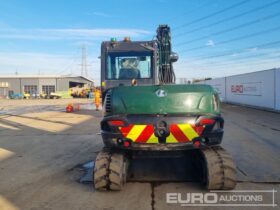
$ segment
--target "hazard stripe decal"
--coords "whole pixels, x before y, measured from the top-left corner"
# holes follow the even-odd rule
[[[191,140],[195,138],[199,136],[198,135],[195,131],[190,124],[178,124],[178,126],[180,129],[189,140],[191,141],[193,141]]]
[[[179,143],[189,142],[193,140],[195,138],[200,136],[206,127],[202,126],[197,126],[190,124],[171,124],[170,127],[170,134],[166,139],[166,143],[176,143],[181,142]],[[123,136],[137,143],[159,143],[157,138],[154,133],[154,127],[152,124],[144,125],[135,125],[131,124],[126,127],[119,127],[119,129]]]
[[[158,143],[158,139],[153,133],[152,135],[148,140],[146,143]]]
[[[127,137],[128,133],[130,132],[134,125],[131,124],[127,127],[121,127],[119,128],[124,137]]]
[[[178,140],[174,137],[172,133],[170,133],[170,134],[166,139],[166,143],[178,143]]]
[[[134,141],[138,138],[144,129],[145,129],[146,125],[134,125],[133,127],[126,137],[126,138],[130,139]]]
[[[174,124],[173,123],[170,127],[170,131],[177,140],[179,142],[187,142],[189,141],[188,137],[184,134],[178,125]]]
[[[192,127],[196,132],[199,136],[201,135],[204,130],[205,126],[199,126],[191,125]]]
[[[154,126],[152,125],[147,125],[140,135],[138,137],[135,142],[137,142],[146,143],[152,135],[154,132]]]

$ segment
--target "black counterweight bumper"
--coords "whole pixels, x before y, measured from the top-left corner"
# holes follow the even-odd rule
[[[113,116],[111,117],[107,117],[102,120],[101,125],[102,130],[101,132],[104,143],[106,147],[115,147],[123,149],[138,150],[181,150],[201,148],[220,144],[223,136],[223,126],[224,122],[222,117],[218,116]]]

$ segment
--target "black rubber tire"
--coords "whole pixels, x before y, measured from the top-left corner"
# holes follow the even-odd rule
[[[93,180],[94,188],[97,190],[111,190],[118,191],[122,189],[126,181],[127,172],[128,166],[128,162],[123,153],[112,153],[108,151],[102,150],[102,151],[98,153],[97,157],[96,157],[94,170],[93,175]]]
[[[231,156],[226,150],[219,146],[204,149],[202,149],[201,152],[203,159],[204,168],[203,166],[204,176],[204,185],[205,183],[207,189],[210,190],[231,190],[235,188],[236,184],[236,167],[234,162]]]
[[[111,156],[109,152],[102,150],[104,151],[99,152],[96,158],[95,163],[93,175],[93,184],[95,189],[98,190],[107,190],[109,185],[109,178],[108,176],[109,172],[110,156]]]
[[[114,153],[111,155],[111,159],[109,167],[109,186],[110,190],[118,191],[122,189],[126,181],[127,171],[127,167],[128,163],[124,155],[122,154]]]

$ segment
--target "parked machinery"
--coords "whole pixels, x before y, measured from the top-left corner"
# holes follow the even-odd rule
[[[155,157],[161,154],[169,154],[189,152],[193,154],[190,159],[196,166],[194,170],[199,170],[201,182],[205,184],[207,189],[233,189],[236,184],[236,170],[235,165],[229,153],[220,146],[223,135],[224,120],[221,115],[220,101],[217,93],[210,85],[175,85],[175,76],[172,63],[178,60],[177,54],[172,52],[170,29],[167,25],[160,25],[157,30],[156,40],[148,41],[132,41],[127,38],[122,41],[111,40],[107,42],[103,42],[101,48],[101,79],[104,102],[103,106],[104,117],[101,123],[101,133],[105,147],[96,157],[94,172],[94,187],[99,190],[121,190],[127,178],[128,164],[135,154],[144,156]]]

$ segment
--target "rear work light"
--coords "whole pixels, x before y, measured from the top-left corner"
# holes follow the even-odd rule
[[[112,121],[108,121],[108,124],[112,126],[115,126],[124,127],[125,125],[124,121],[120,120],[110,120]]]
[[[195,141],[194,144],[195,147],[198,148],[202,145],[201,144],[200,141]]]
[[[129,141],[124,141],[124,145],[123,143],[124,147],[130,147],[131,146],[131,142]]]
[[[204,118],[206,119],[201,119],[200,122],[201,125],[213,125],[216,121],[214,119]]]

